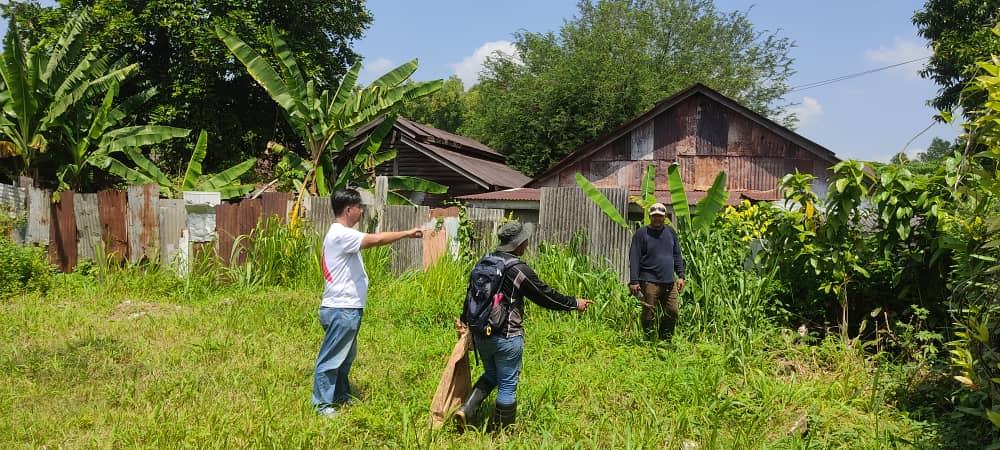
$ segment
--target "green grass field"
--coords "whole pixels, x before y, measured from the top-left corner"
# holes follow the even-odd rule
[[[881,367],[855,347],[843,347],[835,337],[804,345],[774,326],[758,329],[746,343],[690,329],[690,307],[684,305],[676,339],[670,346],[641,340],[634,328],[639,306],[626,300],[625,288],[597,275],[584,285],[548,269],[538,271],[570,294],[601,294],[597,306],[584,313],[555,313],[528,306],[525,360],[518,395],[518,420],[514,432],[502,435],[429,429],[429,404],[455,339],[453,319],[460,309],[468,266],[448,261],[428,271],[391,277],[383,267],[371,267],[372,289],[363,322],[352,380],[360,401],[344,408],[334,420],[317,417],[309,406],[314,358],[323,334],[316,317],[321,286],[312,277],[291,288],[199,288],[160,271],[145,273],[132,269],[104,276],[58,275],[50,292],[9,298],[0,305],[0,448],[709,448],[925,448],[942,446],[943,425],[917,420],[897,402],[903,372],[890,365]],[[384,255],[372,263],[384,265]]]

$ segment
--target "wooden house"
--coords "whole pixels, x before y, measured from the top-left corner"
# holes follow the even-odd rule
[[[375,168],[377,175],[418,177],[447,186],[450,190],[445,194],[414,194],[411,199],[417,204],[431,206],[440,206],[443,201],[465,195],[484,193],[522,186],[531,178],[505,164],[505,157],[487,146],[473,139],[454,134],[409,120],[403,117],[398,117],[389,134],[383,141],[383,147],[397,151],[396,158]],[[382,118],[366,125],[347,146],[352,147],[364,144],[370,131],[380,123]]]
[[[773,201],[781,198],[777,180],[795,170],[817,176],[813,189],[824,196],[830,167],[840,161],[833,152],[723,95],[701,84],[697,84],[660,102],[649,110],[591,142],[583,145],[520,189],[466,196],[461,198],[479,207],[525,207],[539,198],[538,187],[576,186],[575,175],[580,173],[597,186],[628,188],[634,196],[638,194],[643,173],[650,164],[656,167],[656,195],[658,200],[669,203],[667,168],[677,162],[691,204],[702,198],[720,170],[726,172],[730,204],[737,204],[743,199],[754,201]]]

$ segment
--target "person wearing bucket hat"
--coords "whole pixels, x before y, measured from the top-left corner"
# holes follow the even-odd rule
[[[639,228],[633,236],[629,250],[630,278],[629,287],[632,294],[639,298],[642,305],[641,322],[647,336],[657,336],[661,339],[669,341],[673,334],[679,311],[678,296],[684,285],[684,263],[677,234],[672,227],[666,225],[666,207],[661,203],[655,203],[648,208],[650,224]]]
[[[499,244],[495,251],[487,255],[477,263],[477,268],[487,260],[502,260],[499,291],[495,295],[502,299],[498,305],[506,310],[496,316],[502,320],[484,334],[473,332],[474,345],[482,361],[484,373],[477,381],[462,407],[453,415],[459,429],[463,429],[476,413],[481,404],[494,388],[498,388],[491,426],[492,430],[503,429],[515,423],[517,404],[515,396],[520,374],[524,344],[523,316],[524,312],[524,297],[547,309],[567,311],[585,311],[593,300],[564,295],[542,282],[532,268],[519,258],[525,251],[534,228],[530,223],[523,224],[518,221],[508,221],[496,231]],[[463,321],[468,322],[463,312]],[[474,282],[470,276],[470,287]]]

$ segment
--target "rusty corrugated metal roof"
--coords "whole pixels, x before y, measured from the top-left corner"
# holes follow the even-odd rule
[[[507,188],[524,186],[531,178],[511,168],[502,162],[490,161],[454,151],[428,142],[419,143],[421,147],[450,162],[469,174],[491,186]]]
[[[503,155],[482,143],[473,139],[455,134],[429,126],[418,123],[403,117],[398,117],[395,122],[401,126],[406,128],[414,133],[418,141],[430,142],[439,146],[460,151],[464,149],[470,149],[480,151],[503,160]]]
[[[540,189],[536,188],[515,188],[505,190],[455,197],[459,200],[485,200],[508,201],[540,201]]]

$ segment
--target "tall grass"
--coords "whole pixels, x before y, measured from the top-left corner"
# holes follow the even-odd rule
[[[555,448],[918,448],[955,446],[958,441],[942,441],[944,425],[914,420],[885,393],[897,375],[834,338],[806,346],[784,339],[754,312],[768,306],[747,307],[756,285],[719,280],[693,285],[683,304],[678,336],[669,348],[637,338],[638,305],[619,278],[570,247],[545,246],[528,259],[543,279],[568,294],[599,300],[592,310],[582,313],[548,312],[529,304],[526,316],[526,349],[518,400],[518,421],[514,433],[496,435],[428,429],[429,403],[455,339],[452,321],[459,313],[472,260],[447,258],[427,270],[392,276],[388,247],[365,250],[364,257],[371,283],[352,380],[360,402],[342,409],[334,421],[315,416],[309,405],[313,363],[322,335],[316,316],[322,284],[304,280],[284,286],[249,285],[208,289],[203,295],[185,296],[160,270],[111,273],[98,289],[87,288],[88,274],[61,275],[50,294],[33,294],[0,306],[0,447],[131,448],[193,447],[200,448]],[[746,335],[757,336],[762,345],[740,347],[733,343]],[[715,275],[690,271],[689,284]],[[750,294],[725,294],[726,289],[747,289]],[[717,251],[716,242],[702,241],[708,250]],[[976,444],[975,436],[966,436],[965,447]],[[752,329],[737,333],[726,326]]]
[[[309,226],[300,222],[295,225],[288,226],[276,217],[270,217],[260,222],[251,234],[238,236],[234,243],[228,273],[234,284],[243,289],[253,289],[264,286],[293,286],[301,282],[306,286],[316,287],[322,283],[321,259],[322,255],[322,237]]]

